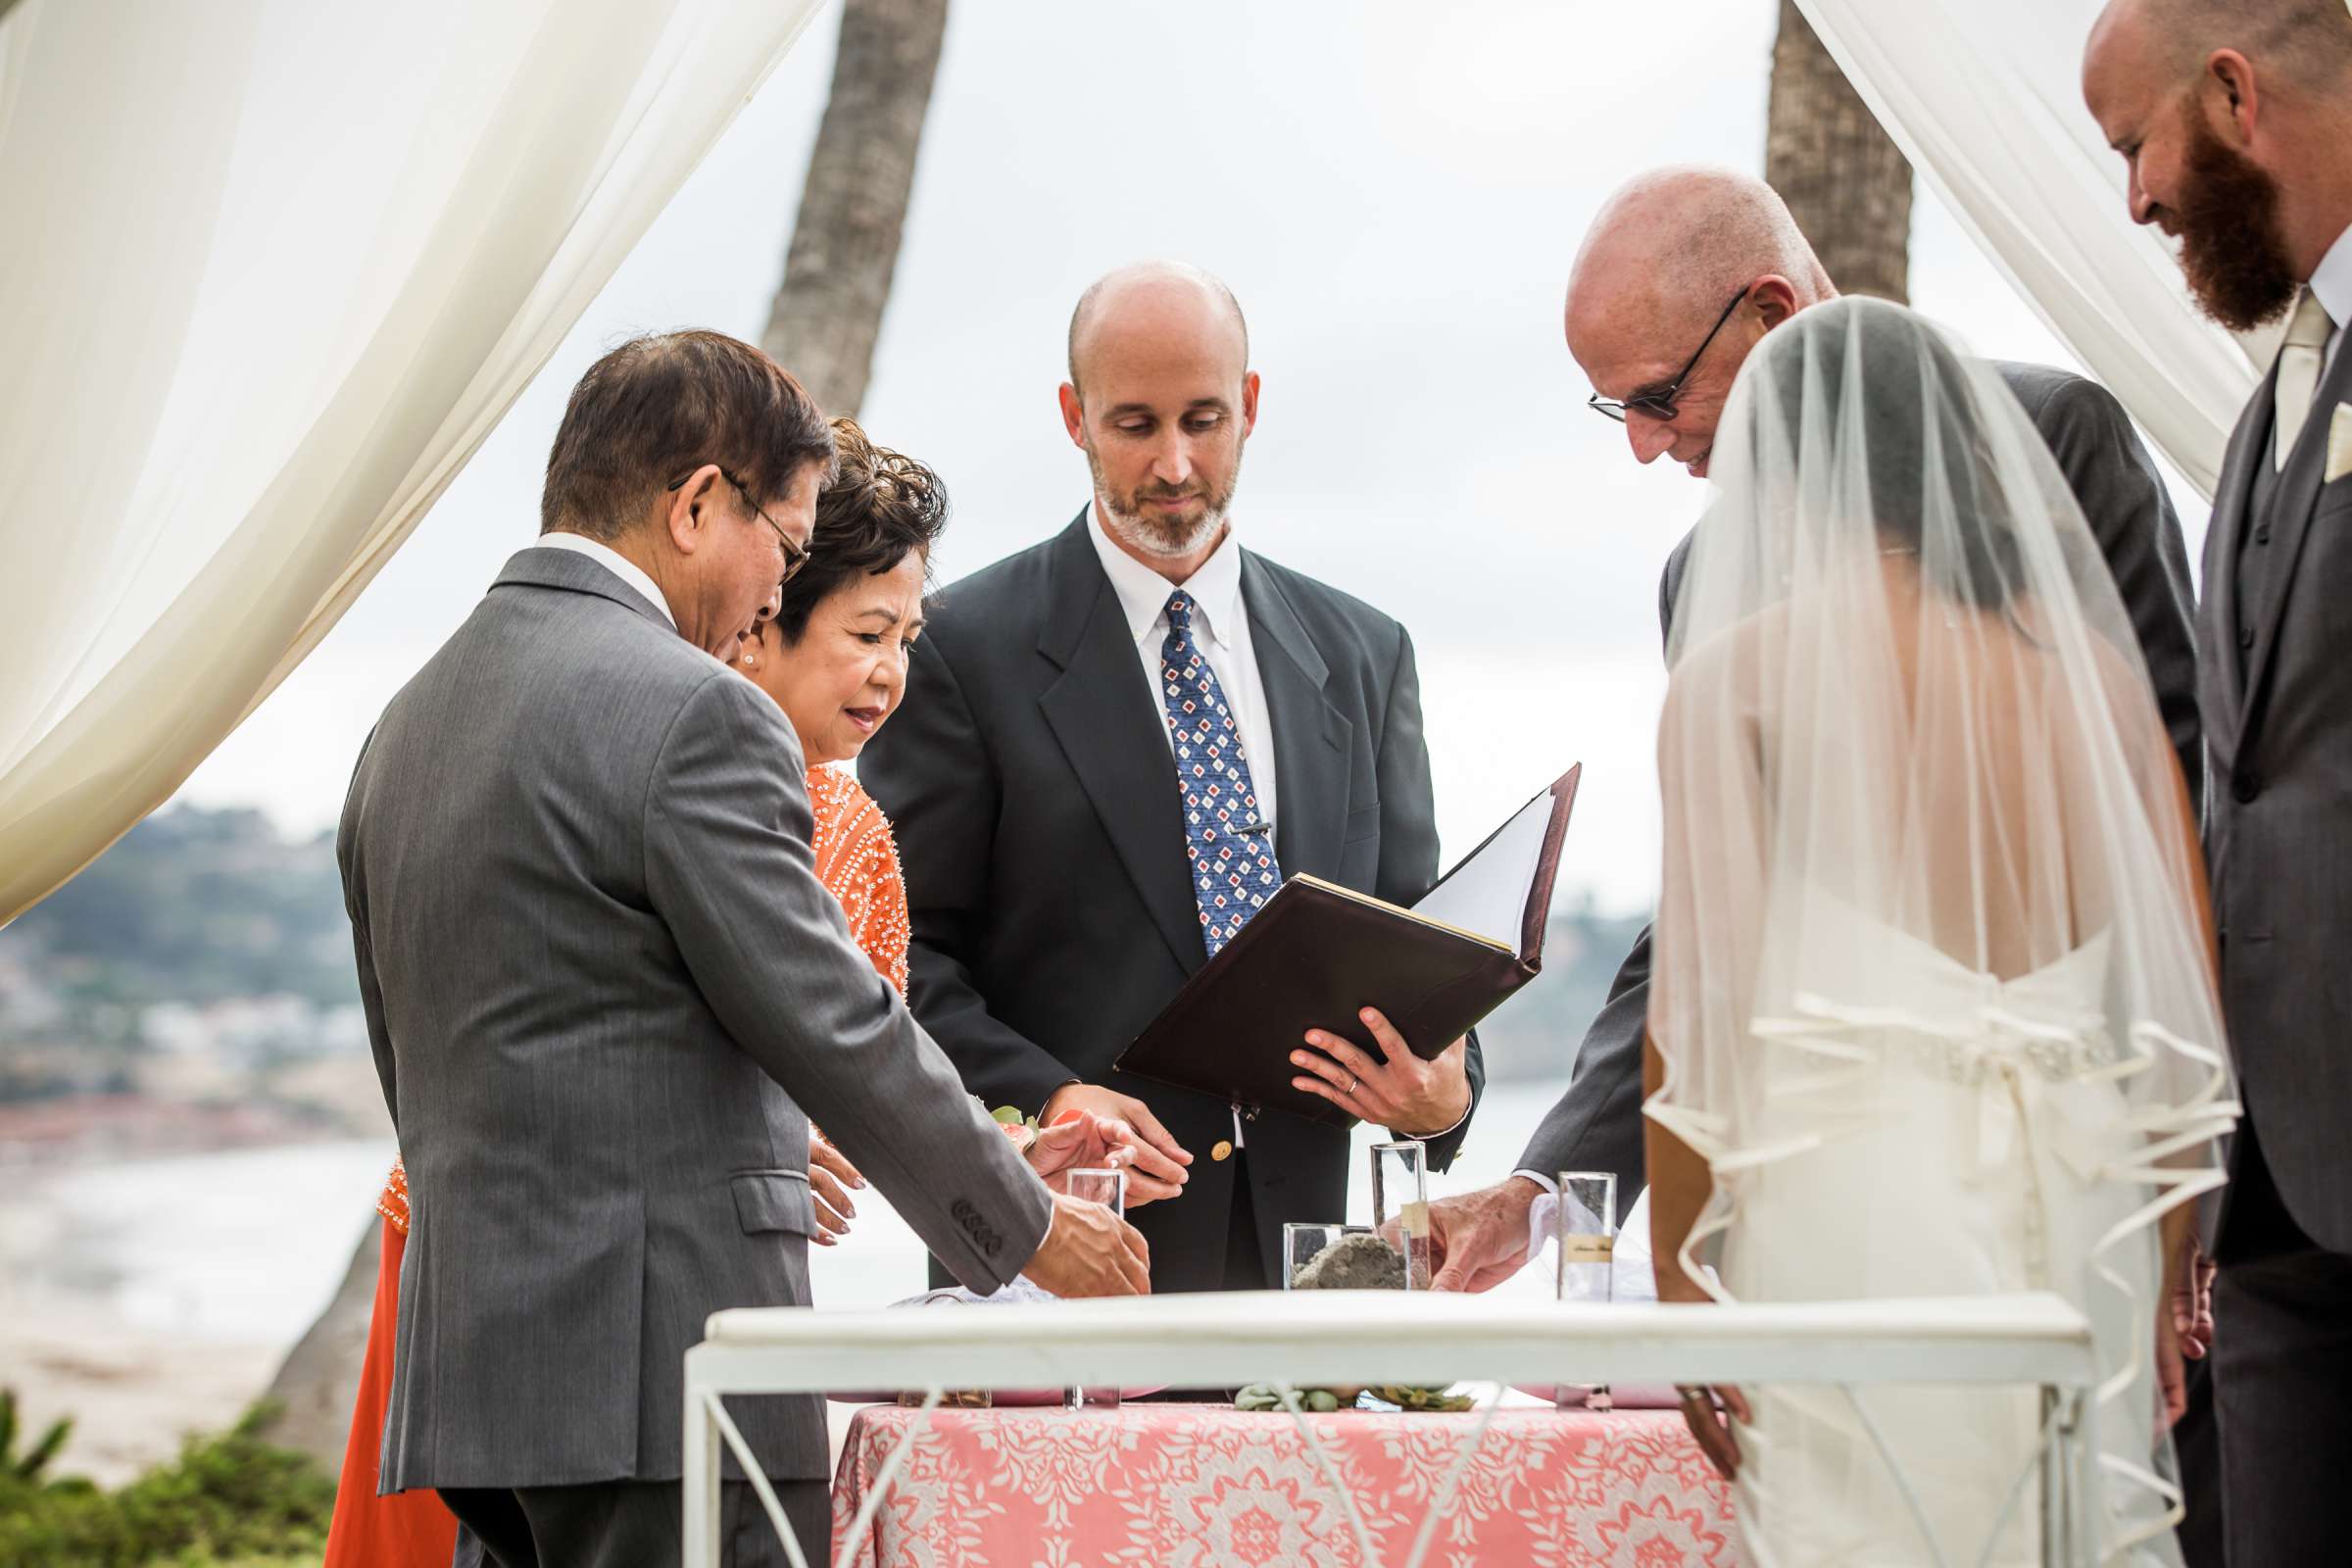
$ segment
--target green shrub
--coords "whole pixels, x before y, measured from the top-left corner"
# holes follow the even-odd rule
[[[111,1494],[74,1481],[43,1485],[0,1475],[0,1562],[21,1568],[154,1568],[158,1565],[199,1565],[307,1553],[315,1561],[332,1514],[334,1488],[305,1457],[268,1445],[256,1435],[266,1411],[258,1406],[224,1434],[187,1440],[178,1457]]]
[[[0,1388],[0,1485],[11,1483],[32,1486],[40,1484],[46,1467],[71,1434],[72,1420],[63,1418],[55,1422],[22,1453],[18,1452],[19,1413],[15,1389]]]

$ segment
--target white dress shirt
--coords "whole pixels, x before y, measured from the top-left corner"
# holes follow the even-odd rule
[[[1241,586],[1241,549],[1231,527],[1214,552],[1181,587],[1194,599],[1194,637],[1209,663],[1236,720],[1262,820],[1271,832],[1277,820],[1277,781],[1270,714]],[[1165,605],[1177,586],[1122,550],[1107,534],[1098,504],[1090,510],[1089,536],[1125,614],[1173,762],[1173,738],[1166,727],[1161,680],[1162,645],[1169,629]],[[1234,1144],[1244,1145],[1241,1117],[1236,1110]],[[1446,1137],[1467,1115],[1448,1128],[1425,1137]]]
[[[2337,234],[2328,253],[2319,260],[2319,270],[2312,273],[2312,294],[2319,296],[2319,305],[2336,326],[2328,335],[2328,365],[2334,365],[2336,352],[2345,342],[2345,324],[2352,321],[2352,227]]]
[[[2348,227],[2326,253],[2308,284],[2330,318],[2332,328],[2323,365],[2332,367],[2334,355],[2342,349],[2347,322],[2352,322],[2352,227]]]
[[[644,570],[608,545],[575,533],[557,531],[542,534],[536,542],[541,547],[566,550],[594,561],[641,595],[676,629],[676,620],[660,589]]]
[[[1261,819],[1271,826],[1277,819],[1277,778],[1270,715],[1241,588],[1241,549],[1231,528],[1207,561],[1181,586],[1195,602],[1194,638],[1207,660],[1236,721]],[[1089,534],[1125,615],[1173,762],[1173,739],[1167,728],[1161,679],[1163,643],[1169,630],[1165,605],[1178,586],[1124,552],[1106,533],[1099,503],[1091,510]],[[1168,787],[1176,788],[1172,768]]]

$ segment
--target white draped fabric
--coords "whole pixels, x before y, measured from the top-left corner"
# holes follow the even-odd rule
[[[2196,312],[2164,236],[2130,221],[2124,167],[2083,106],[2079,83],[2082,47],[2103,0],[1799,0],[1800,8],[1856,90],[1914,166],[2068,348],[2117,396],[2182,474],[2210,498],[2230,430],[2268,360],[2270,333],[2242,342]]]
[[[0,924],[69,878],[155,806],[313,649],[417,523],[808,22],[817,0],[215,0],[202,6],[113,0],[22,0],[0,8],[0,333],[10,361],[0,410]]]

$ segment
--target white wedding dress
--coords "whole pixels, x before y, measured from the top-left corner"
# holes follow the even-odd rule
[[[1736,1177],[1738,1219],[1725,1233],[1720,1275],[1728,1295],[1748,1301],[2057,1292],[2092,1321],[2104,1368],[2142,1366],[2160,1280],[2155,1229],[2142,1227],[2101,1254],[2097,1247],[2141,1201],[2132,1187],[2096,1178],[2126,1153],[2128,1102],[2113,1085],[2087,1077],[2119,1057],[2106,1015],[2109,939],[2103,934],[2034,971],[2006,980],[1968,968],[1929,944],[1822,897],[1807,928],[1821,937],[1796,1015],[1756,1021],[1765,1096],[1756,1141],[1788,1151]],[[1927,1530],[1949,1564],[2038,1565],[2040,1409],[2034,1390],[1904,1386],[1844,1393],[1823,1386],[1753,1390],[1753,1423],[1740,1429],[1739,1508],[1756,1568],[1931,1562]],[[2116,1474],[2147,1471],[2155,1419],[2151,1379],[2141,1375],[2132,1396],[2101,1405],[2102,1446]],[[2170,1532],[2161,1532],[2127,1561],[2177,1564]],[[2165,1510],[2154,1476],[2135,1511],[2143,1525]],[[2113,1542],[2132,1533],[2133,1520],[2115,1517],[2104,1535]],[[1917,1500],[1916,1514],[1896,1479],[1896,1465]]]
[[[1994,375],[1906,310],[1846,299],[1800,313],[1751,351],[1727,403],[1711,471],[1722,493],[1697,530],[1677,606],[1659,753],[1666,840],[1648,1025],[1664,1076],[1646,1113],[1708,1165],[1713,1191],[1677,1253],[1656,1258],[1728,1301],[1862,1300],[2054,1292],[2092,1324],[2102,1377],[2094,1402],[2101,1562],[2178,1564],[2170,1522],[2180,1498],[2155,1383],[2162,1215],[2221,1182],[2215,1143],[2233,1117],[2190,817],[2129,619],[2076,503],[2023,411]],[[1735,1501],[1755,1568],[2039,1563],[2038,1391],[1921,1386],[1751,1388]]]

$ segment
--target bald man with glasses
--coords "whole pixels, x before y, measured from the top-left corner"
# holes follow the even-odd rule
[[[1667,457],[1703,479],[1713,454],[1718,423],[1740,365],[1764,334],[1801,310],[1837,297],[1837,289],[1776,192],[1760,181],[1729,171],[1675,167],[1639,176],[1609,198],[1589,232],[1573,268],[1564,320],[1569,350],[1594,388],[1588,406],[1623,425],[1633,457],[1645,465]],[[2193,597],[2180,525],[2155,466],[2114,397],[2091,381],[2050,367],[1996,362],[1995,368],[2051,449],[2107,561],[2138,640],[2193,802],[2201,800],[2202,766],[2191,623]],[[1649,932],[1642,933],[1579,1049],[1569,1089],[1538,1128],[1510,1180],[1432,1205],[1441,1289],[1482,1291],[1507,1278],[1534,1257],[1547,1232],[1554,1175],[1561,1170],[1614,1171],[1621,1218],[1643,1189],[1641,1050],[1648,1003]],[[1687,535],[1670,556],[1660,585],[1661,628],[1669,631],[1690,540]]]

